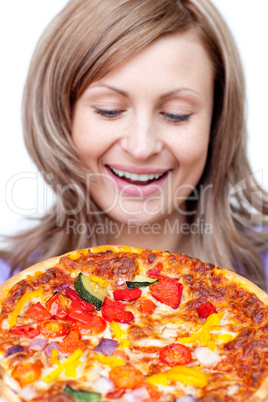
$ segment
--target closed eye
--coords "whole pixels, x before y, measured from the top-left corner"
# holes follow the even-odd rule
[[[96,113],[107,118],[108,118],[112,119],[117,117],[124,112],[122,111],[124,110],[107,110],[99,109],[95,109],[95,113]]]
[[[191,116],[190,114],[186,115],[179,115],[175,114],[167,113],[162,112],[161,114],[169,121],[173,123],[179,123],[184,122],[189,120]]]

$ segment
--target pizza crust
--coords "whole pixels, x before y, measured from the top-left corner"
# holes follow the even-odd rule
[[[55,266],[63,256],[69,256],[74,259],[79,257],[80,254],[86,254],[89,250],[94,253],[103,252],[110,250],[117,252],[127,252],[141,254],[144,250],[144,249],[120,245],[104,245],[102,246],[92,247],[85,249],[71,251],[61,256],[55,257],[42,262],[40,262],[28,268],[13,276],[0,286],[0,306],[6,298],[9,291],[12,287],[20,281],[27,278],[28,274],[32,276],[40,272],[45,272],[46,270]],[[234,272],[224,268],[218,267],[214,267],[218,272],[222,274],[233,283],[256,295],[267,307],[268,305],[268,294],[247,279]],[[22,399],[14,394],[4,382],[3,377],[4,379],[5,372],[4,368],[0,366],[0,396],[7,402],[22,402]],[[256,392],[247,402],[263,402],[267,401],[268,395],[268,377]],[[159,251],[158,249],[151,252]]]

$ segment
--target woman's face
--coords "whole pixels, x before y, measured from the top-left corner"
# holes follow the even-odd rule
[[[197,33],[190,32],[186,34],[169,34],[158,39],[100,80],[93,82],[77,101],[74,108],[72,132],[73,140],[84,164],[89,169],[88,182],[92,199],[111,219],[122,222],[159,222],[171,215],[184,215],[186,197],[190,195],[202,175],[207,156],[213,105],[213,92],[214,88],[213,65]]]

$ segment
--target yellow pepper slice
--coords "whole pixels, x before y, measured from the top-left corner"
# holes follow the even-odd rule
[[[147,382],[152,385],[162,385],[166,386],[169,385],[168,377],[167,377],[166,373],[158,373],[160,374],[155,374],[149,377],[147,377]]]
[[[58,350],[56,349],[52,349],[51,352],[51,363],[56,365],[60,366],[60,363],[58,358],[59,356]]]
[[[102,355],[95,353],[95,360],[99,361],[101,363],[110,367],[111,368],[113,368],[124,365],[126,362],[124,359]]]
[[[178,341],[179,342],[183,344],[188,343],[194,343],[199,340],[201,346],[209,346],[212,341],[212,336],[210,332],[212,329],[215,330],[219,329],[220,321],[225,313],[220,313],[218,314],[212,314],[208,317],[207,318],[205,324],[195,333],[188,337],[179,338]],[[213,348],[213,342],[210,347]]]
[[[81,349],[77,349],[73,354],[68,357],[62,364],[53,371],[43,378],[43,381],[47,382],[51,382],[57,379],[59,376],[64,370],[70,366],[83,355],[83,351]]]
[[[89,274],[89,279],[94,282],[99,284],[100,285],[105,288],[108,288],[109,284],[109,282],[108,282],[103,279],[96,276],[92,274],[90,276]]]
[[[39,289],[39,290],[27,292],[23,295],[15,307],[10,317],[9,324],[10,329],[11,327],[15,326],[17,318],[19,314],[23,308],[27,301],[37,297],[43,296],[44,295],[44,291],[41,289]]]
[[[114,321],[113,320],[110,324],[110,328],[111,328],[114,335],[118,341],[120,346],[123,348],[128,347],[130,344],[129,339],[128,341],[126,331],[123,330],[119,325],[119,324]]]
[[[72,364],[67,366],[65,370],[65,374],[66,376],[75,378],[77,374],[76,370],[78,366],[82,364],[80,361],[81,360],[77,360],[72,363]]]
[[[191,385],[198,388],[204,388],[208,383],[208,376],[204,373],[198,369],[191,368],[184,366],[175,366],[169,370],[165,373],[167,377],[170,382],[176,382],[178,381],[182,383],[187,386],[187,385]]]

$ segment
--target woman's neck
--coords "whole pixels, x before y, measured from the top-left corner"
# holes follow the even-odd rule
[[[186,222],[186,218],[187,217],[175,214],[167,217],[161,221],[148,223],[144,223],[136,222],[134,218],[127,223],[124,223],[110,221],[110,226],[111,230],[108,236],[108,240],[109,244],[119,244],[142,248],[148,248],[153,250],[158,249],[178,253],[183,253],[191,254],[190,239],[190,225]]]

